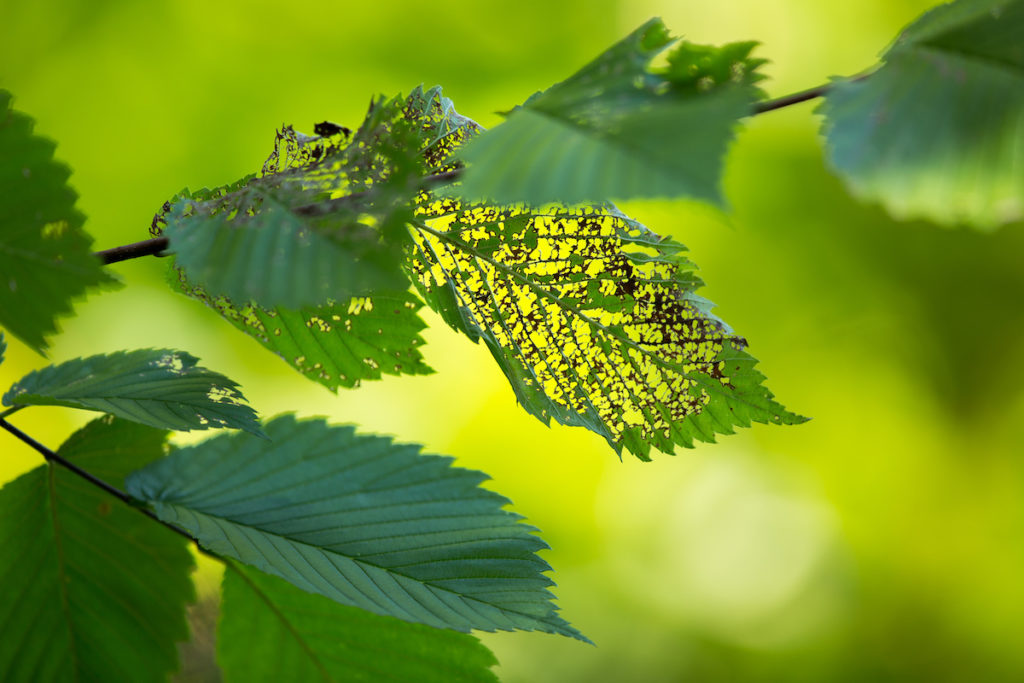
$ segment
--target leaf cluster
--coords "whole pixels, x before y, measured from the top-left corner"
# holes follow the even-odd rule
[[[184,190],[163,204],[152,221],[152,236],[174,257],[167,274],[171,288],[206,305],[310,379],[334,391],[389,374],[426,374],[419,310],[429,306],[453,329],[488,348],[523,408],[541,421],[584,427],[643,460],[759,423],[795,424],[805,420],[774,399],[743,338],[714,313],[684,246],[627,216],[611,201],[642,197],[688,197],[723,206],[722,161],[744,118],[776,107],[760,88],[763,65],[751,41],[715,47],[674,40],[655,18],[566,79],[524,101],[490,132],[460,114],[438,88],[374,99],[356,130],[323,121],[308,135],[283,126],[259,172],[213,189]],[[225,566],[217,660],[228,680],[493,680],[494,658],[468,631],[537,630],[590,641],[557,613],[542,541],[502,496],[483,487],[488,475],[452,466],[452,459],[321,421],[284,416],[260,421],[236,383],[183,351],[147,348],[69,360],[32,371],[5,391],[0,427],[35,448],[48,462],[0,489],[1,576],[0,677],[6,680],[163,680],[176,666],[175,644],[187,635],[184,608],[194,598],[187,540]],[[893,214],[989,228],[1021,218],[1024,204],[1023,0],[960,0],[929,12],[902,33],[867,77],[839,79],[822,91],[826,148],[832,165],[858,196],[882,202]],[[0,325],[41,354],[73,301],[89,289],[117,285],[95,256],[54,148],[0,90]],[[40,405],[104,412],[53,452],[8,421],[16,411]],[[168,430],[236,429],[182,449],[167,446]]]

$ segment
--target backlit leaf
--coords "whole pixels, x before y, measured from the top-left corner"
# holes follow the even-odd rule
[[[176,643],[189,637],[184,606],[194,598],[190,575],[194,563],[185,540],[57,465],[44,465],[5,485],[0,492],[0,574],[3,578],[0,602],[0,681],[54,682],[101,681],[132,683],[164,681],[178,665]],[[58,451],[60,455],[115,484],[132,469],[163,456],[165,432],[110,418],[99,418],[72,436]]]
[[[187,431],[223,427],[242,429],[255,434],[260,434],[255,412],[246,404],[237,384],[223,375],[196,365],[198,359],[184,352],[161,349],[146,349],[80,358],[31,372],[11,387],[3,397],[3,405],[55,405],[110,413],[129,420],[154,427]]]
[[[662,238],[609,206],[550,207],[542,210],[474,205],[443,199],[423,204],[410,267],[427,302],[453,326],[475,340],[483,340],[505,373],[523,407],[544,422],[583,426],[603,436],[618,453],[624,448],[646,460],[652,447],[671,454],[677,445],[688,447],[753,422],[792,424],[806,420],[785,410],[762,385],[763,375],[753,368],[756,362],[745,350],[746,342],[709,312],[711,304],[694,293],[701,283],[681,244]]]
[[[218,663],[226,681],[252,682],[305,681],[414,681],[418,683],[481,682],[497,683],[491,668],[497,660],[474,636],[407,622],[339,604],[324,597],[302,591],[283,580],[235,562],[228,562],[224,575],[222,604],[217,636]]]
[[[286,415],[264,425],[269,441],[241,435],[223,435],[184,449],[131,475],[126,486],[132,496],[150,503],[160,518],[188,530],[207,549],[285,579],[304,590],[379,614],[442,628],[461,630],[538,630],[584,638],[558,615],[547,589],[552,583],[543,573],[551,568],[534,553],[546,546],[516,514],[503,510],[508,500],[478,485],[487,478],[483,473],[451,467],[451,458],[419,454],[419,446],[395,445],[387,438],[359,436],[349,427],[330,427],[320,420],[299,421]]]
[[[650,62],[674,44],[661,20],[652,19],[569,78],[534,96],[510,113],[506,122],[472,140],[457,156],[469,164],[459,187],[451,193],[470,199],[488,198],[499,203],[591,202],[634,197],[692,197],[722,204],[720,181],[724,154],[734,135],[739,119],[750,114],[760,93],[754,84],[761,78],[755,71],[764,61],[749,57],[755,43],[735,43],[718,48],[681,42],[667,53],[667,65],[653,68]]]
[[[1024,0],[962,0],[935,8],[905,29],[883,57],[883,67],[865,79],[834,83],[822,107],[829,160],[857,197],[880,202],[897,218],[923,218],[943,224],[966,224],[985,229],[1024,219],[1024,101]]]
[[[88,287],[117,285],[116,279],[102,269],[101,262],[91,254],[91,239],[81,228],[85,217],[75,209],[76,193],[66,184],[71,171],[65,165],[54,160],[55,143],[33,134],[33,120],[11,108],[12,95],[0,89],[0,324],[36,351],[43,353],[48,345],[45,337],[59,330],[55,318],[72,313],[72,299],[82,296]]]

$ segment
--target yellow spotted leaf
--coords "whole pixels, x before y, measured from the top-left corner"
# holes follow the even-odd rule
[[[754,422],[793,424],[806,419],[785,410],[761,384],[764,376],[754,368],[755,360],[743,350],[747,343],[709,312],[711,304],[693,293],[701,284],[681,244],[662,238],[610,206],[551,207],[541,210],[473,204],[423,195],[417,215],[410,270],[424,297],[456,329],[485,342],[507,376],[524,408],[546,423],[553,419],[562,424],[583,426],[603,436],[618,453],[624,448],[646,460],[652,447],[671,454],[677,445],[689,447]]]

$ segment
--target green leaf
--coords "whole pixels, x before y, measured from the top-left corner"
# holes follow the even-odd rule
[[[81,228],[85,218],[74,207],[76,195],[67,183],[71,170],[53,159],[55,144],[50,140],[34,135],[32,119],[12,109],[12,95],[0,89],[0,324],[40,354],[49,346],[45,337],[57,331],[56,316],[72,314],[71,300],[82,295],[88,287],[116,285],[116,279],[104,271],[100,261],[91,254],[91,239]]]
[[[899,219],[924,218],[940,224],[968,224],[985,230],[1024,218],[1024,166],[1019,162],[1024,150],[1024,0],[970,2],[961,0],[932,10],[906,29],[884,56],[884,66],[866,79],[834,83],[822,106],[829,161],[858,198],[882,203],[891,214]]]
[[[407,292],[409,282],[403,275],[400,289],[376,289],[372,295],[333,300],[319,305],[292,308],[244,303],[211,293],[180,270],[170,270],[171,287],[203,302],[305,375],[331,389],[357,386],[362,380],[379,378],[384,374],[426,374],[433,371],[423,362],[419,347],[424,343],[418,332],[425,327],[417,312],[423,303]],[[480,128],[456,112],[451,101],[442,95],[440,88],[416,88],[405,101],[400,119],[416,129],[414,148],[424,172],[439,173],[455,169],[447,160],[452,150]],[[337,151],[344,142],[340,133],[326,137],[309,137],[286,128],[263,170],[274,174],[315,172],[315,161]],[[215,208],[219,202],[235,201],[255,179],[253,175],[225,187],[184,194],[166,204],[154,218],[151,232],[154,236],[162,233],[173,204],[186,198]],[[388,229],[396,232],[394,243],[408,242],[407,214]],[[362,184],[373,189],[380,178],[376,175],[364,178]],[[327,199],[319,204],[328,208],[338,203]],[[359,154],[368,154],[371,147],[363,145]],[[340,178],[333,181],[340,187],[347,180]]]
[[[761,77],[755,71],[764,61],[749,56],[756,43],[735,43],[718,48],[681,42],[667,54],[667,66],[653,69],[649,63],[674,43],[660,19],[652,19],[568,79],[534,96],[510,113],[506,122],[472,140],[456,157],[468,163],[461,185],[450,194],[471,199],[487,198],[499,203],[576,203],[636,197],[692,197],[722,204],[720,181],[724,155],[740,119],[752,113],[752,105],[761,95],[755,84]]]
[[[189,576],[194,564],[185,540],[58,466],[44,465],[7,484],[0,492],[0,574],[3,578],[0,602],[0,680],[45,682],[72,681],[164,681],[177,666],[176,643],[189,637],[184,606],[195,598]],[[60,455],[97,474],[102,472],[110,482],[116,481],[132,468],[163,456],[164,432],[102,417],[73,435],[58,451]]]
[[[538,630],[584,638],[558,616],[547,587],[553,583],[542,573],[551,568],[534,553],[546,546],[516,514],[502,510],[508,499],[479,487],[487,475],[450,466],[451,458],[421,455],[418,446],[395,445],[387,438],[357,436],[351,427],[331,427],[319,420],[301,421],[286,415],[264,425],[269,441],[225,435],[179,451],[131,476],[126,484],[132,496],[151,503],[158,517],[190,531],[204,548],[283,578],[306,591],[321,594],[340,603],[413,622],[458,630]]]
[[[110,415],[104,415],[91,421],[70,436],[58,449],[58,454],[66,457],[112,486],[123,490],[126,477],[132,472],[165,456],[168,432]]]
[[[350,142],[340,126],[323,131],[329,135],[307,136],[287,126],[277,134],[274,151],[264,164],[260,177],[249,177],[225,187],[193,194],[186,192],[168,204],[154,222],[169,239],[175,262],[190,282],[212,296],[226,296],[238,306],[254,302],[265,308],[290,308],[313,307],[381,290],[403,290],[409,286],[399,265],[409,207],[427,163],[423,153],[432,142],[409,98],[373,101],[365,120]]]
[[[4,335],[2,331],[0,331],[0,363],[1,365],[4,359],[7,346],[6,341]]]
[[[362,380],[378,379],[384,374],[424,375],[434,372],[423,360],[419,348],[424,342],[419,332],[426,326],[417,312],[424,304],[407,291],[377,293],[370,297],[354,297],[345,304],[327,304],[319,307],[294,310],[279,308],[269,309],[254,305],[238,307],[225,297],[210,297],[200,288],[191,286],[172,268],[169,275],[177,281],[176,289],[208,305],[234,326],[252,337],[305,376],[331,389],[358,386]]]
[[[3,397],[3,405],[55,405],[110,413],[129,420],[154,427],[186,431],[223,427],[240,429],[261,435],[255,412],[245,404],[237,383],[220,374],[196,365],[198,359],[184,352],[161,349],[148,349],[92,356],[33,371],[11,387]]]
[[[497,682],[497,678],[489,668],[498,662],[490,652],[473,636],[411,623],[342,605],[321,596],[307,593],[276,577],[230,561],[224,575],[221,613],[217,636],[218,663],[226,681],[258,682],[263,681],[414,681],[421,683],[460,681]]]
[[[611,207],[550,207],[545,210],[474,205],[444,199],[422,204],[409,268],[426,301],[454,327],[475,340],[483,340],[507,376],[522,407],[543,421],[582,426],[603,436],[618,453],[624,448],[646,460],[652,447],[671,454],[677,445],[688,447],[753,422],[795,424],[806,419],[785,410],[761,384],[765,377],[753,368],[755,360],[745,352],[746,342],[710,313],[711,304],[694,293],[701,284],[680,243],[660,237]]]
[[[297,307],[326,301],[333,297],[395,284],[382,277],[378,284],[368,275],[381,273],[376,269],[353,267],[355,260],[349,257],[350,247],[308,228],[302,219],[282,205],[268,199],[263,202],[260,212],[249,220],[244,228],[232,225],[233,221],[220,214],[200,219],[186,219],[183,213],[169,215],[165,233],[175,254],[175,265],[208,290],[241,302],[254,300],[268,306]]]

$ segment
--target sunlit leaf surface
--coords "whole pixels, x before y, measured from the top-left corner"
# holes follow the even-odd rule
[[[181,450],[131,476],[126,485],[130,494],[152,504],[160,518],[186,529],[207,549],[285,579],[304,590],[379,614],[436,627],[460,630],[537,630],[584,638],[558,615],[549,591],[548,564],[535,554],[546,546],[517,515],[502,509],[510,501],[478,485],[488,477],[480,472],[451,467],[451,458],[419,454],[419,446],[393,444],[389,439],[356,435],[352,427],[332,427],[319,420],[298,421],[286,415],[264,425],[269,441],[242,435],[224,435]]]
[[[418,683],[447,683],[451,681],[495,683],[497,679],[491,669],[497,659],[473,636],[376,615],[299,589],[278,578],[230,561],[225,571],[217,643],[218,662],[226,682],[297,681],[414,681]]]
[[[963,0],[935,8],[906,29],[884,56],[884,66],[864,80],[836,83],[822,107],[829,159],[856,196],[881,203],[895,216],[899,218],[923,218],[942,224],[966,224],[986,229],[1024,218],[1024,86],[1024,0],[969,2]]]
[[[116,285],[116,279],[102,269],[100,261],[91,254],[91,239],[81,228],[85,217],[75,209],[76,193],[66,184],[71,171],[53,158],[55,143],[33,134],[33,119],[11,109],[11,93],[0,89],[0,324],[36,351],[42,353],[48,345],[45,337],[57,331],[56,317],[72,313],[71,301],[91,287]]]
[[[701,283],[678,243],[660,237],[610,207],[552,207],[542,210],[461,204],[453,200],[438,200],[421,207],[412,269],[426,299],[455,328],[485,342],[510,381],[522,406],[541,420],[583,426],[605,437],[616,452],[624,448],[645,460],[652,446],[666,453],[727,433],[753,422],[789,424],[804,421],[774,401],[742,340],[709,312],[711,304],[694,293]]]
[[[178,665],[177,643],[189,637],[184,606],[194,598],[190,575],[194,563],[185,540],[57,465],[44,465],[5,485],[0,492],[0,537],[5,551],[0,554],[0,574],[3,578],[0,602],[0,680],[41,682],[114,681],[127,683],[164,681]],[[104,416],[77,432],[58,450],[60,455],[117,485],[133,469],[163,456],[165,432]]]
[[[163,349],[147,349],[80,358],[32,372],[13,385],[3,397],[3,405],[56,405],[110,413],[126,419],[155,427],[187,431],[223,427],[242,429],[256,434],[260,433],[255,411],[246,404],[237,384],[223,375],[197,365],[198,359],[186,353]]]

